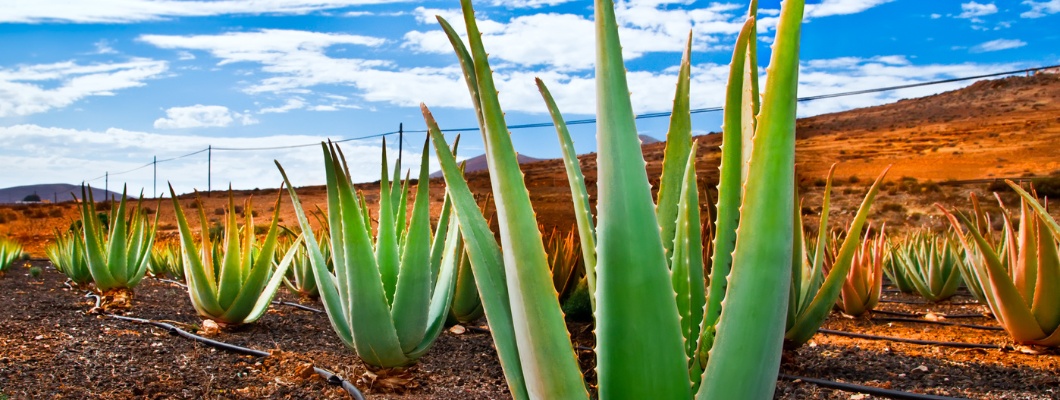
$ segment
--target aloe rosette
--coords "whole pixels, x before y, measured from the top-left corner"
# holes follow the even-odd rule
[[[946,215],[957,232],[961,244],[968,253],[976,255],[971,266],[980,282],[989,307],[1000,324],[1018,343],[1054,347],[1060,346],[1060,259],[1058,245],[1060,238],[1060,226],[1041,203],[1032,195],[1011,181],[1006,181],[1021,197],[1019,229],[1014,228],[1013,218],[1006,212],[1002,213],[1006,243],[999,251],[982,225],[961,212],[945,210],[941,205],[937,205]],[[983,214],[977,206],[977,221],[983,221]]]
[[[180,243],[167,242],[163,244],[156,244],[151,253],[150,259],[149,272],[156,277],[168,277],[175,280],[184,281],[185,277],[183,259],[183,254]]]
[[[942,235],[938,235],[925,231],[918,231],[909,236],[894,249],[892,256],[916,292],[929,301],[936,302],[946,300],[955,294],[961,282],[960,264],[963,260],[958,253],[957,245],[952,238]]]
[[[84,238],[77,232],[70,231],[62,232],[56,231],[54,242],[45,247],[45,253],[54,266],[69,279],[73,285],[82,288],[88,286],[92,281],[85,256],[84,246]]]
[[[769,77],[757,121],[754,93],[742,89],[758,78],[753,63],[754,12],[738,38],[729,85],[722,170],[736,177],[719,194],[730,201],[719,204],[718,215],[738,223],[719,224],[718,231],[728,250],[717,250],[732,261],[714,261],[715,271],[724,263],[728,280],[707,300],[703,280],[699,204],[695,170],[696,148],[690,137],[687,91],[687,59],[683,62],[668,141],[667,158],[659,204],[653,201],[637,134],[620,47],[613,2],[596,1],[598,145],[598,212],[594,228],[576,162],[570,156],[562,117],[540,84],[564,146],[586,266],[586,275],[596,322],[599,398],[771,398],[775,385],[783,336],[791,251],[798,38],[804,2],[785,1],[780,15]],[[546,252],[504,118],[470,1],[461,1],[470,50],[444,19],[438,18],[456,50],[483,134],[500,231],[500,247],[495,241],[430,111],[422,108],[453,203],[453,213],[464,238],[496,346],[513,398],[588,399],[549,272]],[[701,317],[704,303],[725,304],[710,319]]]
[[[840,299],[837,304],[844,313],[853,316],[860,316],[875,308],[879,301],[882,291],[884,257],[887,253],[886,244],[885,226],[880,228],[875,237],[866,235],[859,246],[852,260],[851,267],[841,289]]]
[[[342,342],[355,350],[363,361],[373,366],[392,367],[408,365],[427,352],[441,331],[449,311],[454,290],[457,238],[456,220],[450,221],[441,253],[437,275],[432,270],[432,239],[428,206],[429,198],[428,158],[425,143],[411,216],[406,224],[408,181],[403,185],[389,180],[387,161],[384,148],[379,195],[378,227],[373,241],[371,223],[364,197],[355,193],[342,152],[336,145],[322,144],[327,181],[328,211],[327,224],[330,234],[334,273],[330,271],[297,196],[281,166],[276,162],[289,187],[289,192],[310,253],[310,260],[324,306],[332,326]]]
[[[91,186],[82,186],[82,200],[80,204],[81,218],[81,228],[84,240],[86,262],[97,290],[104,293],[115,291],[131,291],[143,278],[147,270],[151,250],[153,246],[158,217],[157,212],[154,222],[150,221],[141,206],[142,196],[129,213],[126,194],[124,190],[118,206],[114,208],[109,216],[109,229],[105,228],[97,216]]]
[[[216,242],[204,230],[198,244],[193,234],[173,188],[169,186],[178,223],[185,275],[192,304],[201,317],[226,325],[237,325],[255,322],[262,317],[270,304],[294,255],[294,251],[288,251],[283,260],[273,269],[278,231],[277,226],[279,218],[282,190],[278,194],[270,226],[261,245],[257,245],[251,204],[248,200],[244,206],[244,222],[241,228],[238,223],[234,198],[231,190],[223,228],[223,237]],[[197,199],[201,227],[207,227],[208,223],[201,200]]]
[[[12,266],[14,262],[21,258],[23,253],[22,252],[23,248],[21,244],[7,238],[0,238],[0,274],[2,274]]]

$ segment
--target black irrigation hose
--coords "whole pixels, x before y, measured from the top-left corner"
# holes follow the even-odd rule
[[[964,399],[962,398],[950,397],[926,394],[907,392],[881,388],[834,381],[783,374],[778,374],[780,379],[796,381],[797,380],[807,382],[818,386],[850,392],[854,392],[867,394],[875,396],[897,399],[920,400],[947,400]]]
[[[881,310],[871,310],[872,313],[896,316],[918,318],[928,315],[928,313],[911,313]],[[954,314],[932,313],[934,314],[948,319],[965,318],[990,318],[990,316],[982,314]]]
[[[990,326],[958,323],[945,321],[940,321],[914,318],[888,317],[881,317],[877,318],[871,318],[875,321],[904,322],[943,325],[985,330],[1002,331],[1005,329],[998,326]]]
[[[969,348],[990,349],[1013,350],[1013,346],[1004,345],[986,344],[959,342],[952,342],[934,341],[882,336],[864,334],[834,330],[826,329],[818,329],[819,333],[856,338],[872,340],[882,340],[895,342],[925,345],[931,345],[962,348]]]
[[[263,351],[239,346],[202,337],[190,333],[170,324],[146,319],[122,316],[107,313],[103,313],[105,316],[121,320],[147,324],[164,329],[171,334],[183,337],[216,348],[241,354],[259,357],[267,357],[272,354]],[[314,366],[314,371],[319,375],[325,379],[328,384],[343,387],[352,398],[356,400],[365,400],[365,398],[358,388],[350,382],[327,370]],[[96,307],[99,307],[101,300],[100,296],[90,293],[86,297],[96,297]]]
[[[914,300],[890,299],[880,299],[879,302],[882,303],[907,304],[916,305],[920,305],[941,304],[938,302],[934,302]],[[976,305],[981,303],[975,302],[949,302],[945,304],[954,305]]]
[[[272,304],[279,305],[288,306],[308,311],[316,313],[324,313],[324,310],[319,309],[307,306],[297,303],[288,302],[281,300],[275,300],[270,303]]]

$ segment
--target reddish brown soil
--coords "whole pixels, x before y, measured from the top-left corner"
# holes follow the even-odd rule
[[[352,351],[344,347],[331,330],[325,315],[277,305],[255,324],[209,336],[213,339],[272,352],[274,356],[261,358],[220,351],[170,334],[163,329],[86,313],[94,304],[81,292],[62,286],[63,277],[44,262],[31,262],[46,269],[40,278],[30,277],[25,266],[16,266],[0,283],[0,299],[5,305],[0,316],[5,323],[0,325],[0,392],[12,399],[173,399],[300,399],[347,398],[345,393],[304,371],[311,365],[330,370],[354,382],[374,399],[500,399],[510,397],[489,334],[470,330],[460,334],[445,331],[425,358],[402,374],[374,380]],[[1060,397],[1060,357],[1054,353],[1033,355],[1011,350],[975,350],[865,340],[818,334],[811,343],[785,355],[781,373],[915,392],[974,398],[1045,399]],[[824,328],[906,338],[1010,345],[1011,341],[1004,332],[872,319],[851,319],[834,313]],[[184,289],[148,277],[136,291],[133,310],[124,315],[167,322],[194,331],[202,321],[195,315]],[[792,399],[812,398],[851,399],[852,393],[820,388],[812,383],[778,381],[777,398]],[[962,314],[983,312],[981,305],[952,305],[972,301],[960,295],[950,302],[933,305],[881,304],[881,310]],[[592,347],[591,327],[583,323],[570,324],[577,346]],[[949,321],[997,326],[992,318],[982,317]],[[584,368],[592,368],[592,351],[578,351]],[[887,299],[918,300],[913,296],[887,293]],[[282,291],[281,298],[296,301]]]

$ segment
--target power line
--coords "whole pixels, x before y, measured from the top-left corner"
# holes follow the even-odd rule
[[[1060,67],[1060,65],[1045,66],[970,76],[908,84],[802,97],[796,99],[801,102],[882,92],[986,78],[1032,72]],[[117,175],[129,173],[159,163],[172,161],[212,150],[223,151],[254,151],[279,150],[319,146],[320,142],[303,144],[265,147],[210,147],[180,156],[154,161],[129,170],[115,173],[108,175]],[[378,138],[398,134],[399,131],[386,132],[336,140],[332,142],[338,143]],[[553,126],[553,121],[508,125],[509,130],[540,128]],[[672,111],[645,113],[636,115],[635,119],[647,119],[667,117],[671,116]],[[597,118],[587,118],[565,121],[566,125],[576,125],[593,124],[597,122]],[[696,114],[723,111],[722,106],[691,109],[690,114]],[[476,132],[480,130],[479,127],[441,129],[442,133]],[[419,130],[404,130],[405,133],[428,133],[424,128]],[[104,178],[107,174],[85,181],[89,182]]]

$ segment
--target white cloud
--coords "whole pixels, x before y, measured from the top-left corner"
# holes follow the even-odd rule
[[[232,112],[225,106],[195,104],[197,105],[186,107],[173,107],[166,110],[166,117],[157,119],[154,123],[154,127],[158,129],[177,129],[211,127],[227,127],[236,122],[242,125],[256,124],[258,121],[254,119],[247,113]]]
[[[357,6],[398,2],[401,0],[258,0],[254,1],[234,0],[200,1],[176,0],[103,0],[81,1],[55,0],[9,1],[0,10],[0,23],[34,23],[57,22],[80,23],[128,23],[158,20],[181,17],[197,17],[246,14],[304,14],[317,11]]]
[[[306,104],[303,98],[298,97],[294,97],[286,100],[285,104],[277,107],[270,107],[262,108],[259,112],[260,114],[277,113],[286,113],[286,112],[298,109],[302,109],[306,107]]]
[[[969,52],[975,53],[979,53],[997,51],[1022,47],[1028,44],[1020,39],[998,39],[979,44],[971,48]]]
[[[93,44],[96,49],[94,54],[101,54],[99,55],[108,54],[117,54],[117,51],[111,47],[108,41],[104,39],[96,42]]]
[[[493,0],[492,3],[495,6],[501,6],[511,8],[537,8],[556,5],[566,3],[573,0]]]
[[[1038,18],[1053,14],[1060,13],[1060,0],[1048,0],[1042,1],[1026,0],[1021,3],[1030,6],[1030,10],[1020,14],[1021,17],[1026,18]]]
[[[973,1],[961,4],[962,13],[956,16],[957,18],[968,19],[975,19],[979,17],[995,14],[998,10],[995,4],[991,3],[987,4],[982,4]]]
[[[806,18],[816,18],[837,15],[847,15],[860,13],[874,7],[893,1],[894,0],[825,0],[817,4],[806,4],[804,14]]]
[[[4,184],[13,186],[57,182],[76,184],[110,173],[110,190],[120,190],[123,183],[129,184],[129,193],[139,193],[142,188],[147,196],[153,195],[152,156],[158,156],[158,193],[168,192],[166,181],[172,182],[178,193],[190,192],[194,188],[204,191],[207,187],[207,156],[205,152],[170,161],[162,161],[212,147],[212,189],[227,188],[230,182],[236,189],[277,188],[282,180],[272,160],[280,160],[295,186],[324,184],[323,158],[319,146],[312,146],[266,151],[224,151],[228,148],[268,147],[313,144],[328,139],[316,136],[278,135],[249,138],[146,133],[112,128],[104,131],[80,130],[30,125],[0,126],[0,136],[5,144],[0,150],[0,170],[5,171]],[[356,141],[342,144],[354,183],[379,180],[380,148],[379,141]],[[403,168],[418,169],[420,147],[404,151]],[[103,178],[89,182],[94,186],[104,186]],[[390,159],[395,160],[396,149],[391,149]],[[432,160],[429,166],[432,171],[438,167]]]
[[[71,61],[48,64],[24,65],[13,68],[0,68],[0,117],[25,116],[65,107],[90,96],[112,96],[119,90],[143,86],[147,80],[159,77],[168,69],[165,61],[138,58],[123,62],[83,65]]]

